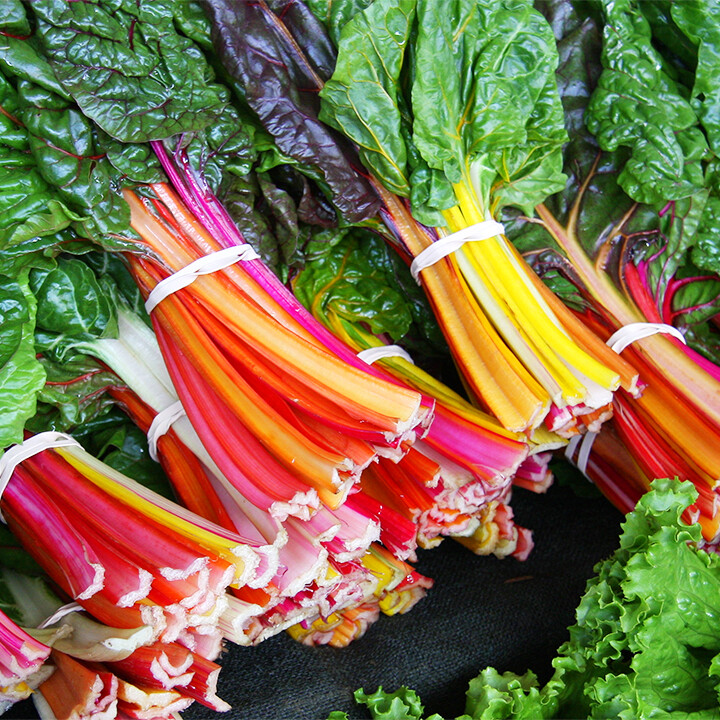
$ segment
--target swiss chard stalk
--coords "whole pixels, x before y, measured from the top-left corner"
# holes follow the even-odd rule
[[[677,71],[673,54],[651,10],[640,3],[603,4],[604,29],[572,12],[556,21],[562,65],[558,76],[572,139],[565,149],[565,169],[571,179],[565,190],[536,207],[541,224],[514,223],[513,234],[518,247],[532,255],[535,268],[553,278],[562,295],[604,339],[633,323],[662,323],[678,329],[691,348],[669,333],[638,339],[621,353],[638,370],[644,390],[641,398],[631,400],[621,392],[615,396],[616,429],[647,478],[676,475],[694,482],[705,502],[701,518],[706,540],[714,540],[718,528],[712,488],[720,467],[717,454],[720,387],[713,349],[715,332],[710,320],[716,313],[717,278],[712,272],[708,239],[715,221],[715,180],[712,124],[699,100],[687,101],[700,86],[709,92],[705,48],[710,36],[698,32],[686,8],[679,8],[660,25],[679,40],[672,46],[691,53],[695,74]],[[615,483],[608,493],[627,509],[622,498],[637,497],[637,487]],[[693,6],[700,17],[706,17],[707,9]],[[558,274],[571,282],[558,285]],[[639,101],[642,113],[631,112]]]

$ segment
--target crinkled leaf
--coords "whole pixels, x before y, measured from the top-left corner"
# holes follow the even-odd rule
[[[60,259],[55,269],[35,269],[30,276],[31,288],[38,302],[37,323],[37,335],[38,349],[42,352],[56,351],[61,353],[68,341],[72,343],[87,341],[103,337],[114,337],[117,333],[117,318],[113,299],[101,285],[88,265],[77,259]]]
[[[74,433],[77,427],[104,414],[114,404],[114,400],[105,392],[109,387],[118,384],[118,377],[106,370],[95,361],[83,356],[78,356],[60,365],[47,358],[42,358],[41,363],[47,375],[46,384],[39,394],[37,412],[27,423],[27,429],[35,433],[50,430]]]
[[[410,352],[426,358],[444,354],[445,344],[426,300],[404,265],[380,237],[367,231],[354,230],[341,233],[333,232],[331,242],[323,242],[324,233],[315,236],[315,243],[309,247],[305,269],[294,279],[293,288],[299,300],[307,307],[324,315],[333,313],[352,323],[366,324],[374,334],[391,338],[393,342],[401,342]]]
[[[122,143],[109,136],[104,136],[102,142],[102,146],[108,161],[117,172],[122,180],[145,184],[167,182],[167,179],[157,157],[149,144],[141,143]]]
[[[228,107],[216,123],[197,134],[185,147],[189,160],[196,171],[203,175],[211,189],[215,192],[219,188],[224,174],[229,173],[240,176],[248,175],[259,154],[254,144],[254,129],[233,107]]]
[[[510,717],[525,718],[545,718],[550,716],[545,707],[541,704],[537,680],[534,674],[529,671],[521,676],[507,672],[501,675],[493,668],[486,668],[477,677],[470,681],[466,703],[465,714],[457,720],[492,720]]]
[[[330,37],[337,47],[339,42],[342,29],[350,19],[370,5],[374,0],[308,0],[307,5],[313,13],[324,25]]]
[[[373,720],[422,720],[424,708],[416,692],[406,687],[402,687],[392,693],[384,692],[381,686],[372,694],[365,693],[362,689],[355,691],[354,696],[357,702],[365,705],[370,712]],[[439,715],[434,714],[427,720],[443,720]]]
[[[697,126],[697,117],[690,104],[671,77],[663,70],[664,62],[652,44],[652,29],[640,10],[642,4],[631,0],[603,1],[606,20],[602,58],[604,69],[589,105],[586,118],[588,126],[602,149],[612,151],[622,146],[630,149],[631,154],[619,176],[619,182],[628,195],[637,201],[650,204],[685,198],[702,189],[704,184],[703,173],[698,161],[709,153],[707,142]]]
[[[363,162],[393,194],[407,196],[411,193],[408,178],[408,153],[401,127],[404,122],[398,99],[400,75],[415,14],[416,0],[377,0],[363,12],[356,15],[343,29],[335,71],[320,93],[322,100],[321,119],[342,132],[357,144]]]
[[[74,212],[84,217],[76,223],[81,235],[101,241],[111,233],[131,236],[128,205],[117,191],[115,183],[117,173],[98,146],[93,126],[85,116],[62,99],[30,83],[20,80],[18,116],[27,128],[29,146],[37,168],[45,182],[53,188],[56,196]]]
[[[176,32],[173,20],[172,4],[166,0],[115,0],[111,2],[67,2],[63,0],[35,0],[31,6],[37,19],[40,38],[55,73],[64,88],[77,102],[83,113],[113,137],[125,142],[142,142],[161,139],[178,133],[199,130],[211,124],[227,103],[227,90],[212,82],[212,72],[198,48],[189,40]]]
[[[314,66],[309,56],[304,55],[294,38],[292,29],[264,3],[235,3],[228,0],[202,0],[213,25],[213,41],[216,52],[225,69],[241,89],[244,99],[276,142],[279,150],[299,164],[303,170],[323,186],[342,216],[349,222],[358,222],[374,214],[379,206],[378,198],[369,184],[356,170],[357,159],[349,143],[318,120],[319,104],[318,91],[322,86],[321,70]],[[321,41],[322,27],[318,24],[316,41]]]
[[[554,75],[558,60],[554,37],[545,19],[529,3],[516,0],[505,2],[479,2],[475,0],[461,0],[440,4],[419,0],[418,5],[418,32],[414,56],[415,69],[412,90],[413,116],[413,138],[421,154],[432,168],[442,170],[451,183],[464,179],[466,164],[475,164],[473,176],[475,190],[486,210],[511,203],[531,212],[534,205],[563,187],[561,147],[566,138],[560,100]],[[438,67],[453,68],[454,72],[435,72]]]
[[[692,90],[693,103],[706,133],[710,146],[716,154],[720,151],[720,84],[718,80],[720,73],[720,7],[717,3],[700,0],[684,0],[684,2],[670,4],[671,17],[690,41],[697,46],[697,62]],[[673,45],[678,44],[674,37]]]
[[[16,334],[14,351],[0,367],[0,450],[12,444],[23,440],[22,432],[26,421],[35,413],[37,395],[45,383],[45,373],[36,357],[33,334],[37,304],[27,282],[28,269],[15,278],[15,283],[24,297],[25,308],[21,311],[26,318]],[[20,301],[17,294],[15,300]]]

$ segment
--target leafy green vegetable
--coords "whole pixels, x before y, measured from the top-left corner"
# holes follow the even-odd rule
[[[421,362],[439,356],[447,359],[445,343],[426,299],[410,275],[406,266],[378,235],[365,230],[351,229],[342,232],[332,231],[315,235],[315,240],[308,248],[306,267],[293,281],[293,290],[300,302],[325,316],[334,315],[352,322],[367,325],[374,334],[390,338],[393,342],[402,344]]]
[[[699,524],[688,525],[681,519],[685,510],[698,496],[692,484],[659,478],[624,521],[619,547],[612,556],[598,564],[576,611],[576,624],[569,629],[569,640],[561,646],[553,662],[554,674],[542,688],[532,672],[519,675],[487,668],[471,681],[467,694],[466,711],[458,720],[488,720],[556,718],[704,718],[720,718],[720,556],[698,549],[702,536]],[[357,700],[367,703],[373,718],[422,718],[422,706],[413,692],[404,688],[394,693],[356,694]]]
[[[323,75],[332,69],[332,48],[319,23],[312,24],[308,15],[298,8],[290,13],[284,3],[233,3],[228,0],[202,0],[212,22],[214,50],[226,71],[234,80],[246,103],[257,115],[263,125],[272,136],[281,152],[294,160],[305,173],[322,186],[347,222],[358,222],[374,214],[378,207],[377,197],[365,179],[357,173],[354,153],[349,144],[318,120],[319,105],[317,95],[323,81]],[[310,36],[308,55],[303,53],[298,42],[306,42]],[[273,12],[275,4],[281,12]]]
[[[341,31],[347,22],[355,15],[369,6],[375,0],[308,0],[307,5],[313,13],[325,26],[330,37],[337,47],[339,43]]]
[[[704,178],[698,161],[707,157],[709,150],[706,139],[698,127],[697,115],[664,68],[665,64],[652,44],[652,29],[635,2],[631,0],[604,3],[606,18],[603,51],[603,71],[587,112],[588,129],[596,136],[601,148],[611,151],[623,146],[631,148],[631,155],[619,177],[619,182],[628,195],[637,201],[651,204],[684,198],[703,188]]]
[[[409,196],[408,152],[402,130],[403,118],[399,103],[399,80],[415,12],[416,0],[377,0],[363,12],[356,15],[343,29],[337,67],[332,77],[325,85],[320,94],[323,101],[320,118],[352,139],[359,147],[360,156],[366,166],[395,194]]]
[[[457,0],[441,4],[420,0],[378,0],[346,22],[341,33],[337,69],[320,94],[323,101],[321,118],[347,135],[359,146],[363,162],[391,192],[412,198],[414,215],[425,223],[444,225],[438,212],[457,204],[450,187],[462,181],[477,197],[484,213],[489,214],[509,204],[531,214],[533,206],[564,186],[561,149],[566,137],[554,73],[558,57],[552,32],[542,15],[524,0]]]
[[[4,345],[2,353],[5,359],[0,365],[0,442],[0,450],[13,443],[22,441],[25,422],[35,413],[37,395],[45,381],[45,373],[36,357],[33,334],[37,304],[28,284],[29,268],[12,280],[0,277],[3,289],[0,298],[0,325],[2,329],[0,339]]]
[[[714,331],[707,321],[720,310],[716,281],[720,209],[716,165],[705,120],[701,120],[699,100],[692,99],[697,76],[708,79],[703,68],[712,59],[711,33],[704,33],[705,44],[700,48],[670,16],[671,4],[625,2],[603,5],[606,23],[604,31],[595,18],[581,14],[587,6],[554,0],[540,4],[556,33],[559,56],[558,81],[570,141],[564,149],[564,170],[569,179],[564,190],[545,201],[546,210],[573,234],[591,259],[604,258],[602,264],[633,298],[650,320],[672,323],[684,329],[688,343],[714,361],[720,360]],[[507,212],[504,219],[518,248],[532,256],[538,271],[562,272],[573,282],[573,269],[554,252],[555,243],[544,225],[516,221]],[[575,305],[577,290],[569,284],[562,295]],[[698,19],[694,2],[678,10],[678,18],[685,12]],[[682,52],[682,61],[671,53]]]
[[[38,23],[39,35],[53,70],[63,87],[77,102],[83,114],[92,119],[113,137],[125,142],[144,142],[162,139],[180,132],[200,130],[212,124],[228,102],[228,90],[212,82],[212,72],[198,48],[188,39],[177,33],[173,20],[173,3],[163,0],[144,2],[125,0],[111,3],[95,2],[69,3],[62,0],[37,0],[30,5]]]

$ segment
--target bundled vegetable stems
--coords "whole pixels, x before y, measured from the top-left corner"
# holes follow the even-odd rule
[[[533,274],[503,236],[501,225],[490,222],[506,204],[528,209],[561,185],[561,144],[566,140],[553,73],[558,59],[550,28],[530,4],[462,3],[446,12],[428,2],[396,0],[378,2],[353,16],[343,27],[335,70],[323,85],[322,71],[293,47],[286,76],[295,73],[321,90],[320,118],[352,139],[382,201],[380,214],[404,253],[414,262],[443,236],[462,232],[468,241],[449,258],[441,256],[415,269],[444,331],[469,393],[508,429],[529,434],[542,425],[567,437],[608,416],[613,393],[620,385],[635,393],[636,374],[561,305],[552,306],[535,287]],[[260,39],[280,46],[282,20],[267,8],[245,3],[240,11]],[[248,86],[251,52],[241,57],[230,29],[216,40],[218,53],[230,73]],[[278,123],[264,104],[262,84],[248,93],[248,101],[275,134],[285,119]],[[231,10],[226,2],[207,1],[215,26],[226,29]],[[439,63],[458,72],[427,72]],[[286,35],[301,34],[290,17]],[[412,215],[402,197],[412,198]]]

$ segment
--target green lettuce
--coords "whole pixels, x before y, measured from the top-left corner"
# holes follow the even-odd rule
[[[554,674],[543,687],[531,671],[522,675],[486,668],[469,684],[465,713],[456,720],[537,720],[543,718],[621,718],[625,720],[656,717],[711,720],[720,716],[720,556],[700,548],[702,536],[699,524],[687,525],[682,518],[686,509],[698,496],[691,483],[659,478],[625,520],[616,553],[598,564],[576,611],[576,624],[569,628],[569,639],[560,648],[553,662]],[[421,720],[423,709],[416,695],[404,688],[394,693],[356,694],[356,698],[368,706],[373,718]],[[335,713],[332,720],[341,720],[343,714]]]

